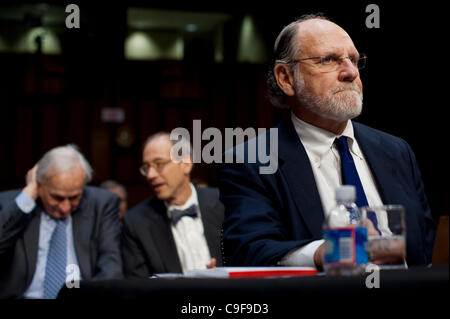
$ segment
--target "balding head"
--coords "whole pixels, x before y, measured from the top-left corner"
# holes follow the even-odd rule
[[[316,19],[311,19],[300,22],[297,26],[297,33],[295,39],[298,44],[298,49],[296,57],[292,60],[298,59],[300,55],[309,57],[312,56],[317,56],[318,52],[322,52],[325,50],[332,51],[340,47],[342,43],[353,43],[350,37],[346,31],[338,25],[328,20],[320,19],[314,18]]]
[[[301,43],[298,38],[300,29],[303,29],[303,24],[309,22],[326,22],[333,23],[326,17],[320,13],[318,14],[310,14],[301,16],[300,18],[286,26],[282,29],[277,38],[274,45],[273,64],[268,73],[268,77],[267,81],[268,85],[268,93],[271,101],[274,106],[285,109],[289,107],[286,102],[286,94],[280,89],[274,76],[273,69],[277,63],[284,63],[290,66],[293,73],[292,62],[297,59],[301,51]]]
[[[359,115],[362,108],[362,85],[359,74],[360,61],[365,62],[364,58],[360,59],[360,55],[348,33],[338,25],[320,16],[306,16],[292,23],[283,29],[276,41],[274,67],[272,77],[269,82],[271,97],[274,105],[292,109],[297,117],[311,124],[330,131],[339,132],[345,127],[346,121]]]

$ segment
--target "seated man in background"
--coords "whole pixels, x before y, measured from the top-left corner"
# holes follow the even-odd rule
[[[128,199],[127,192],[124,186],[121,184],[113,180],[107,180],[103,182],[102,182],[99,186],[119,196],[120,200],[121,200],[120,205],[119,215],[118,216],[121,221],[123,217],[128,208]]]
[[[362,107],[362,86],[359,71],[364,65],[365,57],[357,51],[350,37],[341,27],[321,16],[309,15],[291,23],[282,30],[275,42],[273,68],[269,75],[268,83],[272,102],[277,106],[291,109],[291,116],[280,123],[278,127],[277,154],[270,154],[278,160],[278,170],[272,174],[259,174],[260,163],[253,164],[248,161],[232,164],[222,164],[219,174],[221,200],[225,206],[224,233],[224,252],[227,263],[232,266],[264,266],[268,265],[311,266],[321,269],[324,251],[322,228],[324,218],[334,204],[335,189],[342,184],[350,184],[357,187],[357,206],[392,204],[402,204],[406,211],[407,245],[407,265],[425,265],[430,263],[435,231],[435,224],[432,218],[418,167],[413,152],[404,140],[351,121],[360,114]]]
[[[120,228],[117,216],[119,209],[119,198],[108,191],[85,185],[91,180],[92,168],[80,152],[72,144],[51,149],[42,158],[27,174],[25,187],[21,190],[16,190],[0,193],[0,298],[55,298],[66,281],[74,281],[82,279],[110,279],[122,277],[122,266],[120,250]]]
[[[171,151],[173,144],[168,133],[158,133],[148,138],[143,149],[143,164],[140,168],[141,174],[145,176],[155,196],[142,202],[127,212],[123,220],[123,231],[122,250],[125,276],[134,277],[148,277],[156,273],[182,273],[191,269],[202,269],[221,265],[220,233],[223,216],[223,207],[219,200],[219,194],[217,190],[212,188],[198,188],[193,186],[190,179],[190,175],[193,165],[191,155],[184,157],[182,161],[176,162],[171,159]],[[191,151],[189,142],[184,140],[188,147]]]

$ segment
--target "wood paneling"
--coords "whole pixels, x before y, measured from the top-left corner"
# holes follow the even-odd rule
[[[94,80],[88,72],[72,72],[76,66],[58,56],[18,55],[3,57],[10,60],[0,80],[5,85],[2,89],[2,132],[9,132],[0,142],[2,173],[7,163],[13,163],[13,168],[0,176],[0,189],[7,189],[23,186],[24,177],[28,169],[50,148],[70,143],[77,144],[94,169],[93,184],[98,184],[106,179],[115,179],[139,194],[148,194],[146,183],[137,170],[141,161],[141,147],[147,136],[161,130],[169,131],[177,127],[185,127],[191,132],[194,118],[202,120],[202,128],[217,127],[223,132],[225,127],[269,127],[276,124],[272,115],[273,111],[265,105],[264,114],[260,114],[258,106],[264,99],[263,85],[265,66],[232,64],[228,65],[214,64],[198,67],[177,61],[137,62],[125,62],[117,67],[117,71],[110,70],[107,76],[100,76],[97,69]],[[125,122],[117,124],[102,123],[100,114],[103,107],[121,107],[125,113]],[[193,173],[194,178],[216,185],[215,165],[197,164]],[[125,147],[118,143],[118,135],[125,130],[132,136],[132,144]],[[130,194],[130,205],[144,199]]]

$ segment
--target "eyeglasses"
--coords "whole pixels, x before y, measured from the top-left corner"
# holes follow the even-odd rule
[[[359,57],[355,56],[341,57],[335,55],[312,57],[306,58],[288,61],[288,62],[281,60],[276,60],[276,63],[282,63],[287,64],[301,62],[308,60],[316,60],[315,64],[311,64],[320,68],[322,72],[330,72],[338,70],[343,61],[347,58],[352,64],[352,65],[360,70],[364,68],[366,64],[367,57],[365,54],[361,54]]]
[[[150,163],[144,163],[139,167],[139,171],[143,176],[147,176],[149,170],[152,166],[157,172],[161,172],[166,165],[171,162],[170,158],[169,160],[158,160],[154,162]]]

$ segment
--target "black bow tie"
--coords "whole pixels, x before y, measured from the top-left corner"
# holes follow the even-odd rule
[[[171,220],[174,225],[176,225],[176,224],[182,217],[187,216],[194,218],[196,218],[198,214],[197,213],[197,205],[194,204],[192,205],[186,209],[182,210],[174,209],[170,211]]]

